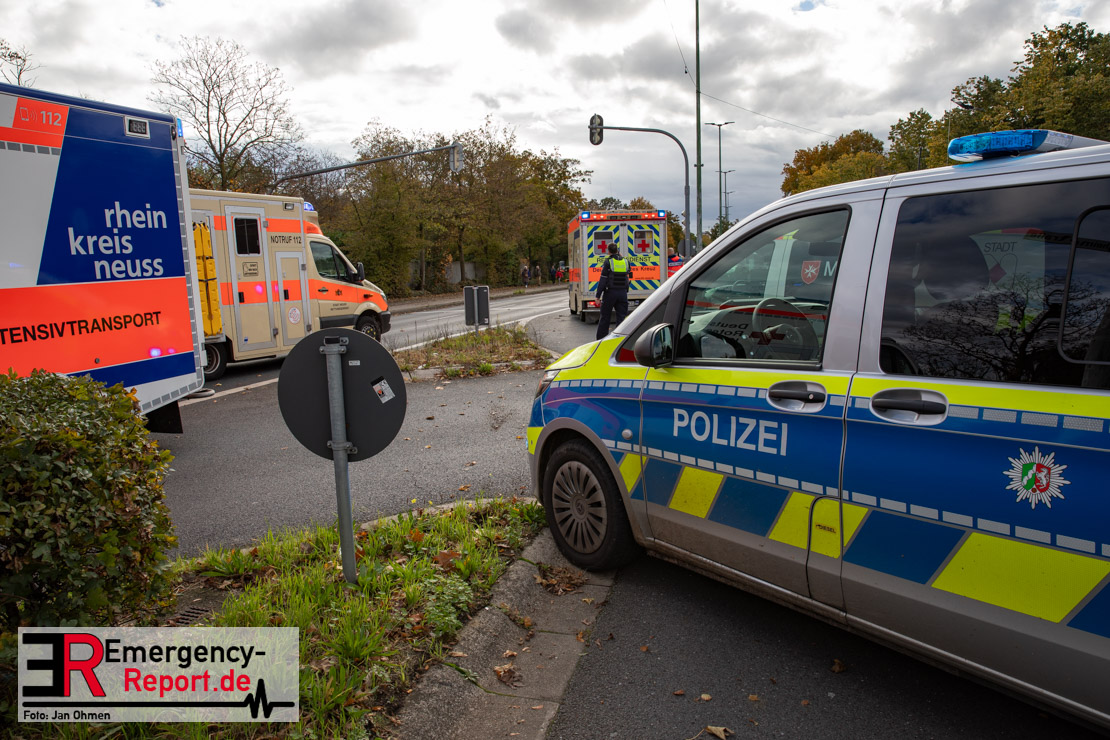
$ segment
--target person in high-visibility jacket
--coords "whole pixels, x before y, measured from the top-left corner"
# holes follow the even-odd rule
[[[609,333],[611,316],[615,308],[618,325],[624,320],[628,312],[628,291],[630,279],[629,263],[620,256],[620,247],[616,244],[610,244],[608,248],[609,256],[605,262],[597,285],[596,296],[600,304],[600,313],[596,338],[601,339]]]

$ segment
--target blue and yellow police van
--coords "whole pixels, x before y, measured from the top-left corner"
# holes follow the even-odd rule
[[[580,567],[599,569],[622,564],[642,549],[1110,729],[1110,144],[1043,130],[1020,130],[953,139],[948,153],[961,164],[829,187],[782,199],[745,218],[666,282],[608,337],[569,352],[545,371],[532,410],[528,436],[533,482],[560,550]]]

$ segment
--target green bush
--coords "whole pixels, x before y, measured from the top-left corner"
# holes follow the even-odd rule
[[[143,623],[172,604],[172,587],[165,552],[176,543],[161,487],[173,455],[158,448],[143,426],[136,400],[119,385],[109,388],[86,377],[74,378],[35,370],[29,377],[0,374],[0,633],[21,626],[100,626],[113,624],[122,613]]]

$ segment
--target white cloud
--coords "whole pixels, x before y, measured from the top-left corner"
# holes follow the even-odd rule
[[[483,3],[334,0],[316,4],[278,0],[117,0],[108,6],[97,0],[8,1],[0,3],[0,37],[33,51],[41,89],[149,108],[151,63],[174,57],[179,36],[220,35],[237,40],[260,61],[280,67],[292,90],[292,107],[311,143],[345,158],[354,155],[350,145],[372,119],[403,132],[455,132],[480,127],[486,119],[515,127],[521,147],[561,151],[595,173],[587,196],[648,197],[659,207],[682,210],[682,156],[672,141],[657,135],[609,131],[600,148],[588,145],[586,122],[596,111],[611,125],[667,129],[683,140],[692,162],[696,155],[693,4],[668,0],[610,0],[602,4],[568,0],[489,0]],[[1005,77],[1022,53],[1022,41],[1043,26],[1082,20],[1101,32],[1110,32],[1110,3],[1091,0],[770,0],[756,4],[735,0],[701,0],[702,121],[736,121],[721,132],[723,168],[736,170],[729,177],[732,216],[738,217],[778,197],[782,167],[799,147],[860,127],[885,140],[890,124],[918,107],[942,115],[953,87],[978,74]],[[717,131],[703,126],[703,222],[708,226],[717,215]],[[802,127],[793,127],[747,111],[755,111]]]

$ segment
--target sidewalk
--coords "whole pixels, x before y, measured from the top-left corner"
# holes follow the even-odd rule
[[[558,709],[580,656],[592,639],[592,627],[611,590],[614,573],[583,573],[572,567],[558,551],[549,529],[545,529],[494,586],[489,604],[460,631],[459,638],[446,659],[422,676],[397,716],[401,723],[393,735],[401,740],[483,740],[512,737],[541,740]],[[544,580],[572,585],[575,577],[585,577],[585,583],[559,596],[543,588],[538,564],[567,569],[560,580],[549,571]]]
[[[395,315],[425,310],[431,308],[458,306],[463,307],[463,291],[455,293],[441,294],[393,299],[387,296],[390,312]],[[568,283],[564,283],[533,285],[526,289],[521,286],[490,288],[490,298],[513,296],[518,292],[525,294],[543,293],[568,290]]]

